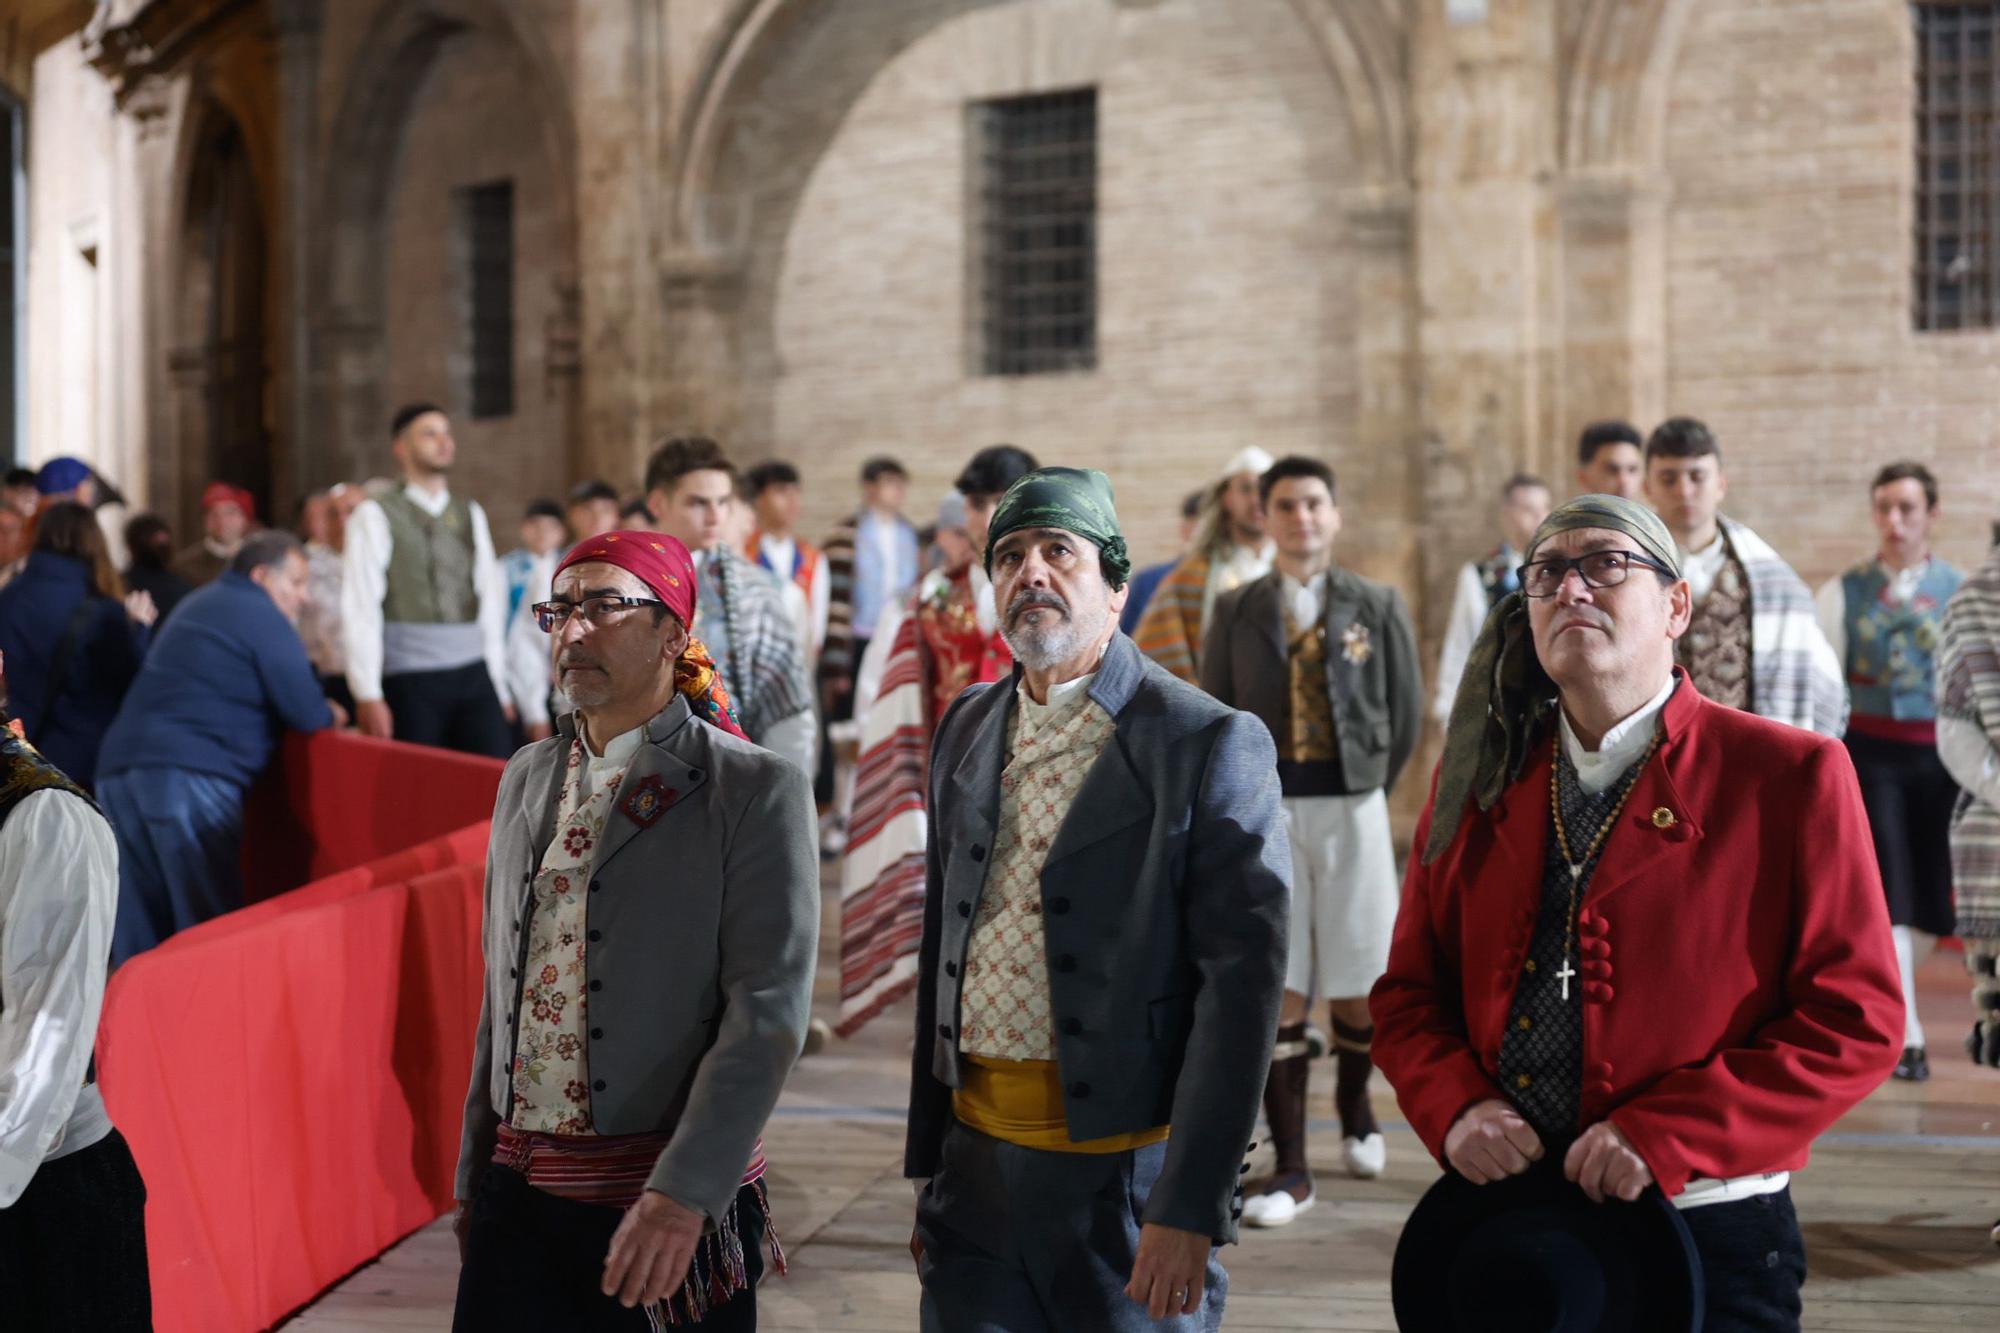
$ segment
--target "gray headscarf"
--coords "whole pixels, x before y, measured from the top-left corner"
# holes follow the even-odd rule
[[[1484,812],[1495,804],[1507,785],[1517,778],[1556,705],[1556,688],[1542,667],[1535,650],[1525,595],[1517,589],[1493,607],[1472,650],[1451,710],[1432,809],[1432,824],[1421,856],[1425,865],[1435,861],[1453,842],[1470,799]],[[1536,531],[1523,560],[1532,562],[1539,547],[1556,534],[1579,529],[1603,529],[1624,533],[1642,551],[1679,579],[1681,570],[1678,548],[1661,518],[1649,508],[1628,499],[1603,494],[1577,497],[1553,511]]]

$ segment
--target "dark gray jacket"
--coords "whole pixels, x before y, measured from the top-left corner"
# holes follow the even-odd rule
[[[1412,623],[1401,593],[1336,566],[1329,573],[1321,620],[1327,636],[1327,687],[1332,700],[1343,778],[1351,794],[1392,787],[1417,747],[1423,720],[1423,688]],[[1276,737],[1290,727],[1290,671],[1281,575],[1275,568],[1262,578],[1219,596],[1216,602],[1201,665],[1201,686],[1218,700],[1257,715]]]
[[[717,1220],[724,1214],[805,1037],[820,917],[816,824],[809,780],[795,765],[695,718],[680,696],[652,721],[618,791],[592,866],[587,904],[591,1113],[600,1134],[671,1133],[648,1186]],[[574,731],[573,715],[562,719],[556,736],[523,749],[507,764],[497,797],[486,872],[484,929],[485,983],[455,1185],[456,1198],[470,1200],[491,1158],[498,1125],[511,1102],[510,1066],[532,878],[554,833],[557,795]],[[625,809],[627,797],[654,778],[665,808],[643,824]]]
[[[1286,957],[1291,869],[1270,735],[1253,717],[1224,707],[1149,661],[1123,633],[1113,637],[1088,694],[1116,720],[1115,736],[1087,775],[1050,851],[1041,876],[1044,935],[1068,1130],[1078,1141],[1171,1125],[1165,1168],[1142,1219],[1230,1241],[1235,1238],[1233,1195],[1254,1124],[1274,1041]],[[928,808],[927,882],[905,1170],[913,1178],[935,1174],[962,1068],[958,1046],[959,982],[973,920],[992,859],[1009,713],[1016,701],[1019,670],[1011,678],[961,694],[940,724],[934,747]]]

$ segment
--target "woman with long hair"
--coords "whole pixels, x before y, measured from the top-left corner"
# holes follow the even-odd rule
[[[88,788],[94,779],[98,748],[148,645],[157,610],[146,593],[127,594],[95,516],[83,505],[62,501],[39,515],[33,549],[21,574],[0,591],[0,654],[4,654],[8,708],[21,723],[28,739],[73,780]]]

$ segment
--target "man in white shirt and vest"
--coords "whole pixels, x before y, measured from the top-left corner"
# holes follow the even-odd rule
[[[451,494],[447,480],[457,450],[443,409],[420,402],[399,409],[392,422],[392,442],[405,484],[361,504],[349,519],[344,556],[342,615],[348,677],[358,727],[365,734],[504,758],[512,753],[515,710],[509,700],[504,645],[507,598],[486,517],[478,503]]]

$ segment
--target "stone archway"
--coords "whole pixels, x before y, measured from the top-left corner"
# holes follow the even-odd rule
[[[815,172],[859,102],[900,60],[945,30],[1012,7],[1003,0],[881,0],[862,23],[834,8],[781,0],[741,0],[717,31],[698,66],[672,157],[670,253],[663,272],[672,387],[662,398],[662,413],[673,421],[710,429],[752,451],[788,446],[768,389],[789,371],[778,316],[787,245]],[[1352,281],[1349,308],[1399,298],[1407,271],[1408,138],[1402,29],[1391,7],[1320,0],[1275,0],[1259,10],[1308,65],[1318,62],[1316,108],[1326,142],[1340,144],[1342,171],[1322,210],[1325,228],[1348,231],[1367,275]],[[1405,394],[1377,384],[1404,375],[1402,347],[1343,348],[1347,363],[1338,392],[1367,404],[1329,444],[1383,454],[1396,449],[1395,430],[1367,414],[1402,411]],[[1060,48],[1104,41],[1126,6],[1106,0],[1100,6],[1054,15],[1063,6],[1018,6],[1026,11],[1050,10],[1022,86],[1044,80],[1054,66],[1083,68],[1087,58]],[[1381,494],[1389,514],[1407,512],[1401,481],[1384,478]],[[1142,26],[1156,6],[1132,5],[1131,27]],[[1401,555],[1406,534],[1397,531],[1388,544]],[[987,57],[967,47],[963,55],[975,63]],[[1306,337],[1324,337],[1323,318]]]
[[[571,164],[576,161],[576,133],[570,92],[558,61],[532,19],[506,0],[395,0],[379,7],[372,27],[348,60],[316,193],[321,202],[312,302],[316,376],[310,390],[316,405],[315,484],[377,472],[384,466],[382,429],[392,408],[384,388],[390,369],[391,252],[388,237],[406,139],[430,81],[447,62],[455,43],[475,40],[493,44],[523,76],[517,96],[532,115],[535,130],[521,150],[535,157],[545,174],[534,204],[546,212],[548,245],[517,264],[553,308],[540,323],[516,318],[517,338],[542,340],[532,360],[544,370],[548,382],[525,385],[521,393],[551,398],[558,474],[566,473],[575,445],[578,365],[575,356],[577,219]],[[442,389],[421,396],[444,398]]]

